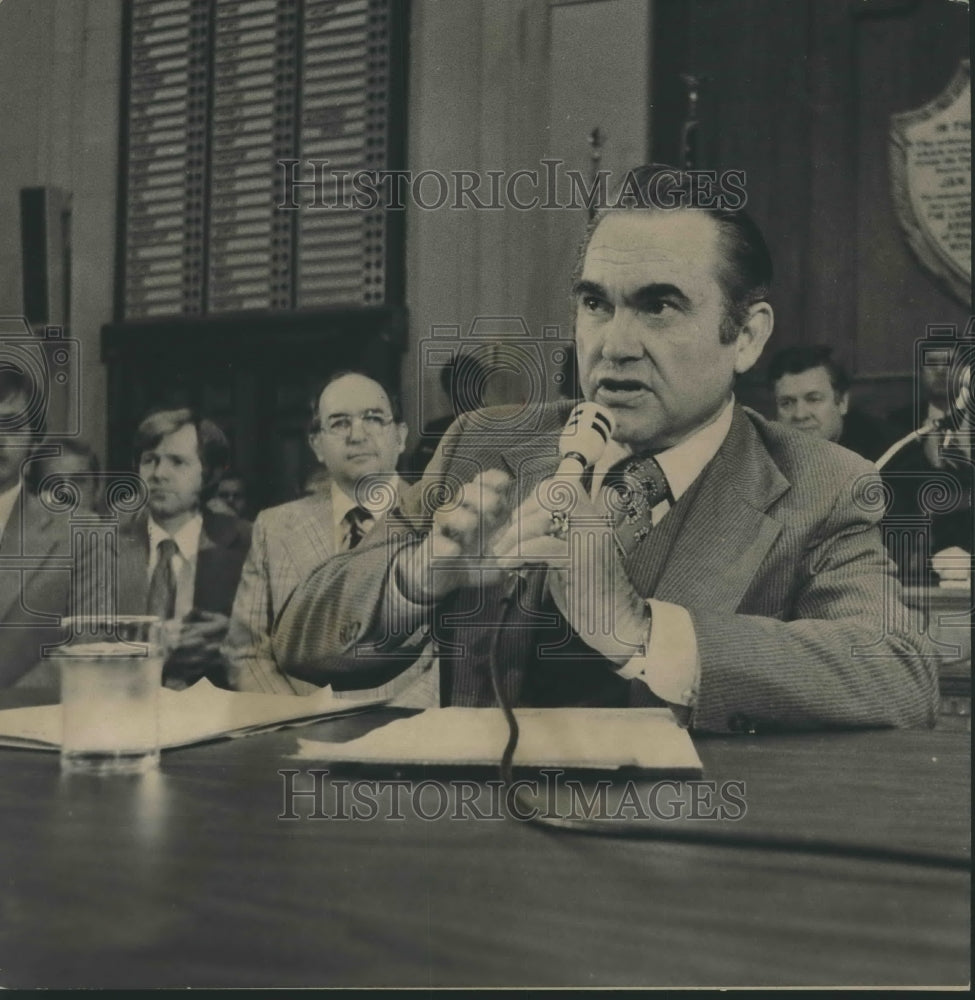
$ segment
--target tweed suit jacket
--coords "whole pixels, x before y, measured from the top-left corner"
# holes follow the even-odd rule
[[[937,696],[937,654],[925,636],[907,628],[894,568],[884,553],[878,525],[883,505],[870,501],[878,478],[873,466],[847,450],[770,423],[751,411],[736,405],[729,434],[716,455],[658,526],[625,557],[626,572],[639,594],[686,607],[694,624],[701,679],[690,722],[694,729],[721,732],[879,725],[932,725]],[[487,592],[471,603],[451,597],[422,620],[391,627],[388,613],[388,566],[395,550],[428,529],[432,509],[446,485],[466,482],[484,468],[502,468],[514,476],[519,499],[557,467],[557,439],[571,404],[547,407],[529,433],[504,440],[493,430],[504,418],[462,417],[448,433],[426,474],[388,519],[356,550],[321,567],[295,592],[278,621],[274,641],[277,658],[300,676],[319,677],[375,671],[396,650],[414,657],[425,638],[446,636],[447,617],[461,606],[465,615],[462,648],[446,698],[451,703],[490,704],[484,658],[494,647],[482,640],[491,627],[477,629],[478,605],[490,616],[492,602]],[[580,666],[605,683],[603,700],[570,693],[562,703],[647,704],[633,694],[640,681],[612,684],[612,664],[590,658]],[[526,659],[506,653],[501,661],[510,692],[521,701]]]
[[[233,689],[269,693],[305,693],[306,682],[292,680],[279,671],[271,649],[270,629],[276,615],[298,584],[316,568],[335,554],[331,495],[329,490],[262,511],[255,519],[250,550],[245,561],[234,601],[228,633],[222,651],[228,663],[230,685]]]
[[[44,645],[56,645],[64,640],[65,635],[59,627],[62,616],[69,614],[72,573],[70,539],[67,516],[55,516],[23,488],[0,539],[0,687],[7,687],[18,682],[32,686],[57,688],[59,681],[53,665],[43,662],[41,650]]]
[[[319,686],[287,675],[279,669],[272,650],[270,632],[275,619],[296,587],[317,568],[336,554],[331,489],[262,511],[255,520],[250,550],[244,564],[234,603],[227,637],[222,650],[228,666],[230,684],[234,689],[254,692],[307,694],[319,690]],[[406,487],[404,482],[396,480],[397,492]]]

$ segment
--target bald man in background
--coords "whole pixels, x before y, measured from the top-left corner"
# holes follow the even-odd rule
[[[261,512],[254,523],[252,542],[237,592],[223,654],[229,665],[231,685],[238,690],[282,694],[310,694],[321,687],[289,675],[281,669],[273,653],[270,636],[273,623],[296,587],[317,567],[340,552],[352,550],[362,541],[405,486],[395,469],[408,435],[396,397],[377,381],[361,372],[341,371],[327,380],[312,402],[312,416],[308,439],[311,448],[329,478],[327,485],[305,497]],[[401,678],[396,685],[373,693],[380,696],[409,685],[411,678]]]

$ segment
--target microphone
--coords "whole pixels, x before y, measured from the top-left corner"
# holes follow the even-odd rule
[[[555,472],[540,483],[540,488],[547,488],[551,495],[560,493],[566,488],[558,480],[577,480],[582,472],[600,458],[615,429],[615,420],[610,410],[591,402],[581,402],[574,407],[560,436],[558,446],[560,462]],[[527,563],[508,572],[507,596],[511,596],[519,580],[527,580],[530,573],[547,570],[545,563]]]
[[[958,394],[943,417],[926,421],[919,427],[892,444],[875,463],[878,470],[883,469],[893,457],[909,444],[929,434],[944,434],[943,447],[948,443],[951,431],[956,429],[955,419],[963,420],[971,404],[971,369],[965,369]]]
[[[559,439],[559,453],[561,460],[553,478],[573,476],[596,462],[602,454],[615,429],[615,421],[611,411],[592,402],[581,402],[574,408]]]
[[[611,412],[596,403],[583,402],[576,405],[570,414],[559,438],[559,464],[554,473],[541,481],[535,489],[547,492],[547,498],[556,507],[572,503],[572,495],[568,491],[565,480],[578,481],[582,472],[598,461],[616,428],[616,422]],[[526,563],[508,573],[509,594],[518,580],[527,580],[530,573],[544,571],[547,566],[543,563]]]
[[[559,483],[559,479],[577,479],[584,470],[595,463],[602,455],[615,429],[615,420],[611,411],[594,403],[584,401],[574,407],[560,436],[558,447],[560,462],[554,474],[542,481],[541,485],[548,486],[553,492],[564,490],[564,485]],[[509,781],[511,762],[518,736],[518,726],[508,700],[503,690],[500,677],[500,637],[509,625],[509,616],[516,602],[519,584],[527,584],[532,576],[548,571],[545,562],[527,563],[509,571],[501,595],[501,621],[492,634],[489,666],[494,694],[509,724],[509,740],[502,759],[502,774]]]

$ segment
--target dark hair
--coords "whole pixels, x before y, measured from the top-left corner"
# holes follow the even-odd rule
[[[22,398],[26,401],[23,411],[0,419],[0,431],[24,431],[26,427],[37,434],[43,433],[46,414],[46,399],[40,398],[39,388],[29,372],[8,359],[2,359],[0,363],[0,400],[5,402]]]
[[[573,275],[574,282],[580,277],[586,253],[596,228],[613,211],[666,211],[681,208],[703,211],[717,223],[722,256],[718,277],[724,292],[726,314],[720,329],[720,342],[729,343],[735,340],[751,306],[768,298],[773,277],[771,254],[761,230],[744,208],[728,208],[711,204],[695,205],[696,181],[689,172],[660,164],[648,164],[629,170],[614,194],[590,221],[580,247]]]
[[[445,365],[441,368],[439,377],[441,386],[450,401],[451,408],[455,414],[481,408],[485,405],[482,396],[484,383],[492,373],[492,366],[484,362],[473,349],[458,351],[451,363]]]
[[[343,369],[335,372],[317,383],[313,392],[309,399],[309,432],[314,433],[320,430],[320,413],[319,408],[321,396],[329,386],[340,379],[351,375],[355,375],[366,378],[376,383],[386,394],[389,400],[392,416],[396,423],[402,423],[402,408],[398,393],[391,389],[385,382],[374,375],[366,371],[351,369]]]
[[[42,454],[28,466],[28,483],[32,488],[36,488],[44,477],[44,469],[50,462],[56,462],[59,457],[66,455],[76,455],[86,460],[88,464],[88,471],[97,474],[100,470],[100,463],[96,453],[90,444],[84,439],[64,437],[50,437],[44,439],[41,443]],[[43,450],[49,446],[56,446],[60,449],[58,454],[43,454]]]
[[[823,345],[797,346],[785,348],[776,353],[770,361],[767,374],[768,384],[774,390],[775,383],[785,374],[799,374],[821,366],[827,371],[832,388],[837,399],[848,391],[850,386],[850,379],[844,367],[832,357],[832,348]]]
[[[187,425],[193,426],[196,432],[198,453],[203,469],[203,487],[200,498],[206,499],[215,488],[229,463],[230,450],[225,434],[217,424],[198,415],[190,408],[154,410],[141,422],[136,432],[134,448],[136,466],[144,452],[155,449],[163,438],[174,433]]]

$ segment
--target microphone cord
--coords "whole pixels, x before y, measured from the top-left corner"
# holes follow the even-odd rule
[[[507,722],[509,734],[499,765],[500,776],[506,787],[510,788],[513,784],[512,762],[519,738],[519,729],[517,720],[510,702],[503,689],[500,673],[500,638],[507,627],[509,618],[517,597],[518,585],[522,577],[516,572],[511,572],[501,599],[501,619],[492,636],[489,654],[489,666],[492,685],[497,702]]]
[[[929,425],[925,425],[918,429],[913,430],[890,446],[876,462],[875,464],[878,471],[882,468],[905,447],[914,441],[920,440],[922,434]],[[929,429],[934,429],[932,424]]]
[[[762,833],[731,833],[692,828],[668,828],[658,824],[639,825],[635,822],[582,819],[544,815],[533,807],[520,788],[514,788],[512,798],[521,811],[514,818],[545,828],[592,836],[612,836],[620,839],[649,840],[713,847],[761,850],[788,853],[802,853],[864,861],[878,861],[957,871],[971,872],[971,857],[908,849],[892,848],[811,837],[793,837]],[[506,629],[517,597],[521,575],[513,572],[502,595],[500,620],[490,642],[489,669],[495,697],[508,725],[508,738],[499,763],[500,778],[509,791],[514,786],[513,760],[520,733],[517,719],[502,684],[500,661],[500,638]]]

